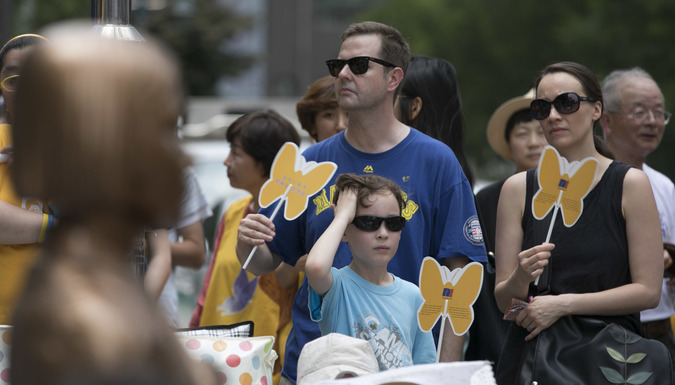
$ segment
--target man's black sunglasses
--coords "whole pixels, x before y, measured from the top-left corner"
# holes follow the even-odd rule
[[[406,222],[405,218],[401,216],[396,216],[384,218],[375,216],[356,216],[352,222],[357,229],[368,232],[372,232],[378,230],[383,222],[388,230],[393,232],[397,232],[401,231],[404,227]]]
[[[559,95],[552,101],[550,101],[543,99],[536,99],[531,102],[531,112],[534,119],[539,120],[546,119],[550,114],[551,105],[553,105],[559,114],[571,114],[579,110],[581,101],[595,102],[596,100],[591,98],[579,96],[576,92],[567,92]]]
[[[383,60],[376,58],[365,56],[360,56],[347,59],[332,59],[326,61],[330,75],[337,77],[340,72],[345,65],[348,65],[352,73],[356,75],[364,74],[368,71],[369,60],[387,67],[396,67],[395,65]]]

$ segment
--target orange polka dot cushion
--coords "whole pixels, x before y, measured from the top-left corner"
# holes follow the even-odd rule
[[[10,360],[9,358],[10,348],[11,326],[5,325],[0,325],[0,384],[5,385],[9,384]]]
[[[221,385],[273,385],[272,379],[274,364],[279,355],[272,349],[274,342],[274,337],[270,336],[241,338],[233,337],[193,336],[178,335],[178,339],[188,354],[193,358],[212,365],[216,371]]]

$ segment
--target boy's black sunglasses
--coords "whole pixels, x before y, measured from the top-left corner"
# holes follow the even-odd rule
[[[352,73],[356,75],[364,74],[368,71],[369,60],[387,67],[396,67],[395,65],[381,59],[365,56],[360,56],[347,59],[332,59],[326,61],[330,75],[337,77],[340,72],[345,65],[348,65]]]
[[[397,232],[401,231],[404,227],[406,222],[405,218],[401,216],[396,216],[384,218],[375,216],[356,216],[352,222],[357,229],[368,232],[372,232],[378,230],[383,222],[388,230],[393,232]]]
[[[559,114],[571,114],[579,110],[581,101],[595,102],[596,100],[591,98],[579,96],[576,92],[567,92],[559,95],[552,101],[550,101],[543,99],[536,99],[531,102],[531,112],[534,119],[539,120],[546,119],[550,114],[551,105],[553,105]]]

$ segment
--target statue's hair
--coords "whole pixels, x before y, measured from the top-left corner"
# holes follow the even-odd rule
[[[176,126],[183,99],[177,62],[156,43],[149,41],[141,43],[110,40],[83,34],[62,34],[35,49],[26,60],[17,94],[17,110],[13,132],[15,147],[13,171],[17,190],[21,195],[48,198],[57,204],[64,216],[80,218],[107,210],[121,214],[130,213],[147,225],[176,216],[182,191],[181,170],[186,164],[184,155],[180,152],[176,135]]]

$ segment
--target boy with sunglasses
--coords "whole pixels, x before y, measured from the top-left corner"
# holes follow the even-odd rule
[[[418,325],[416,313],[423,301],[418,287],[389,273],[387,267],[390,260],[395,256],[406,220],[401,214],[406,205],[403,192],[394,182],[386,178],[374,175],[343,174],[337,177],[333,220],[311,249],[305,267],[306,276],[310,285],[309,296],[309,308],[312,319],[318,323],[322,335],[336,332],[358,338],[368,340],[377,358],[380,370],[425,363],[435,363],[435,348],[432,334],[421,330]],[[348,243],[352,256],[351,264],[339,269],[333,267],[333,260],[341,241]]]

